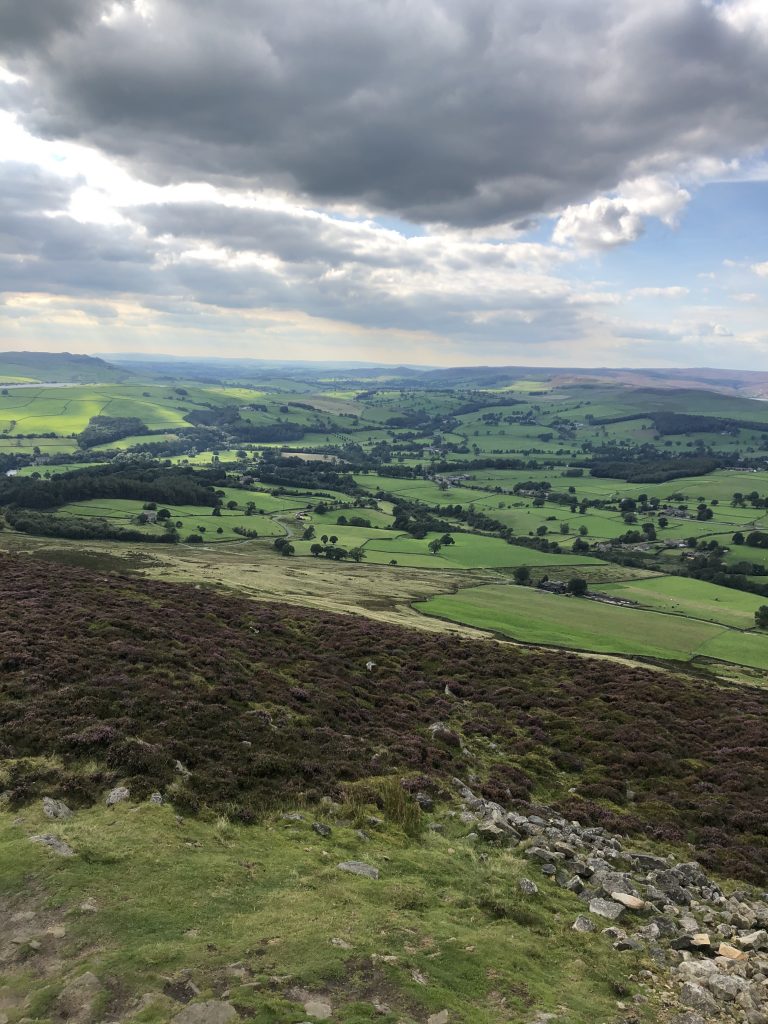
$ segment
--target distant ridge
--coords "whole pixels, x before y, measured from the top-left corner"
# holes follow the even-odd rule
[[[136,376],[130,369],[115,366],[99,357],[68,353],[29,352],[9,351],[0,353],[0,384],[31,383],[96,383],[121,382]]]

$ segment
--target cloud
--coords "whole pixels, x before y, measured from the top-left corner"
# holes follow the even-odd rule
[[[152,271],[154,256],[133,226],[117,229],[80,223],[68,215],[67,208],[76,182],[67,182],[32,165],[0,162],[0,291],[4,293],[35,293],[97,295],[144,290],[151,292],[157,286]]]
[[[616,197],[601,196],[585,204],[567,207],[560,216],[553,231],[553,240],[556,244],[567,245],[571,244],[584,249],[599,249],[608,248],[634,241],[643,234],[646,218],[653,217],[670,226],[675,224],[679,213],[690,199],[690,194],[674,181],[662,176],[646,176],[620,186]]]
[[[5,0],[0,6],[0,46],[3,52],[11,55],[31,50],[39,50],[47,45],[52,38],[61,33],[71,32],[83,28],[98,17],[104,5],[100,0],[37,0],[27,3],[18,3],[13,0]]]
[[[751,265],[751,268],[754,273],[760,277],[764,277],[768,278],[768,261],[764,261],[766,262],[756,263]]]
[[[677,298],[685,296],[689,293],[689,289],[682,286],[676,286],[656,287],[651,286],[647,287],[637,287],[630,290],[629,295],[634,298]]]
[[[748,28],[762,23],[758,4],[663,0],[590,3],[484,0],[397,0],[362,4],[355,0],[156,0],[144,4],[91,0],[39,0],[4,5],[0,36],[12,69],[26,81],[1,87],[29,129],[48,137],[81,141],[120,158],[139,175],[157,181],[206,180],[253,188],[278,187],[323,203],[385,211],[418,223],[446,223],[463,227],[515,223],[571,206],[560,236],[579,244],[612,245],[638,237],[644,215],[666,217],[638,197],[616,192],[619,183],[675,175],[682,164],[718,162],[768,144],[768,36]]]

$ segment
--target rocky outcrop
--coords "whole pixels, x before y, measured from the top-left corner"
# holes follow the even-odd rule
[[[713,1024],[717,1021],[745,1024],[768,1024],[768,892],[760,897],[742,890],[726,895],[697,862],[679,862],[672,855],[664,857],[626,847],[624,838],[599,827],[585,827],[543,807],[538,814],[522,815],[475,795],[460,779],[453,780],[465,809],[458,816],[478,839],[513,847],[543,874],[574,893],[585,905],[585,913],[576,916],[571,927],[575,932],[603,931],[612,941],[617,956],[628,950],[642,950],[657,967],[657,972],[645,971],[647,983],[655,983],[663,990],[666,1002],[680,1009],[679,1024]]]

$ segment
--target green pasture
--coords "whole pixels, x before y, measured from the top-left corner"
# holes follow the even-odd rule
[[[421,612],[479,628],[495,631],[527,643],[544,644],[591,651],[683,661],[703,656],[756,667],[768,667],[768,635],[742,633],[718,624],[654,611],[623,607],[583,599],[551,594],[528,587],[493,584],[460,590],[457,594],[437,596],[413,606]]]
[[[162,430],[171,427],[189,426],[184,417],[191,409],[229,405],[235,402],[223,389],[193,387],[182,388],[186,393],[181,395],[172,387],[149,384],[87,384],[71,386],[9,389],[7,394],[0,394],[0,430],[11,434],[36,434],[52,432],[65,436],[81,432],[93,416],[137,417],[150,429]]]
[[[696,619],[706,620],[743,629],[751,629],[754,625],[754,612],[766,601],[759,596],[719,586],[703,581],[677,576],[658,576],[653,578],[637,580],[599,587],[600,592],[617,598],[635,601],[643,607]]]
[[[531,566],[572,565],[575,573],[580,566],[599,564],[598,558],[569,555],[548,554],[535,549],[509,544],[499,538],[471,534],[451,533],[455,543],[441,548],[437,555],[431,554],[428,547],[429,542],[440,537],[440,533],[430,533],[423,539],[418,540],[407,535],[393,534],[390,538],[380,532],[365,545],[367,560],[371,562],[385,562],[393,558],[400,564],[408,566],[435,569],[447,568],[456,569],[515,567],[521,565]]]
[[[92,462],[87,464],[74,461],[72,462],[53,465],[46,465],[22,467],[18,472],[18,476],[24,476],[28,477],[34,474],[38,474],[43,478],[51,477],[59,474],[107,464],[104,462]]]
[[[282,536],[286,532],[279,523],[266,516],[253,515],[248,517],[242,509],[232,511],[223,508],[220,516],[212,516],[212,510],[198,506],[159,505],[159,508],[168,508],[171,513],[171,523],[182,523],[177,528],[183,539],[191,533],[199,532],[199,527],[205,527],[203,537],[206,542],[215,542],[243,540],[234,530],[235,526],[257,531],[260,537]],[[122,499],[94,499],[64,506],[57,512],[59,516],[102,518],[119,527],[137,529],[148,535],[161,535],[164,531],[162,525],[148,523],[140,526],[135,520],[143,510],[143,502]]]

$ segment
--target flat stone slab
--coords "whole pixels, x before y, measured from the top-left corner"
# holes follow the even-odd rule
[[[68,857],[75,856],[75,852],[67,843],[55,836],[50,834],[31,835],[29,841],[46,846],[59,856]]]
[[[346,861],[338,864],[337,867],[341,870],[373,879],[379,879],[379,869],[360,861]]]
[[[628,909],[637,911],[644,910],[647,906],[646,901],[627,893],[619,892],[611,892],[611,899]]]

